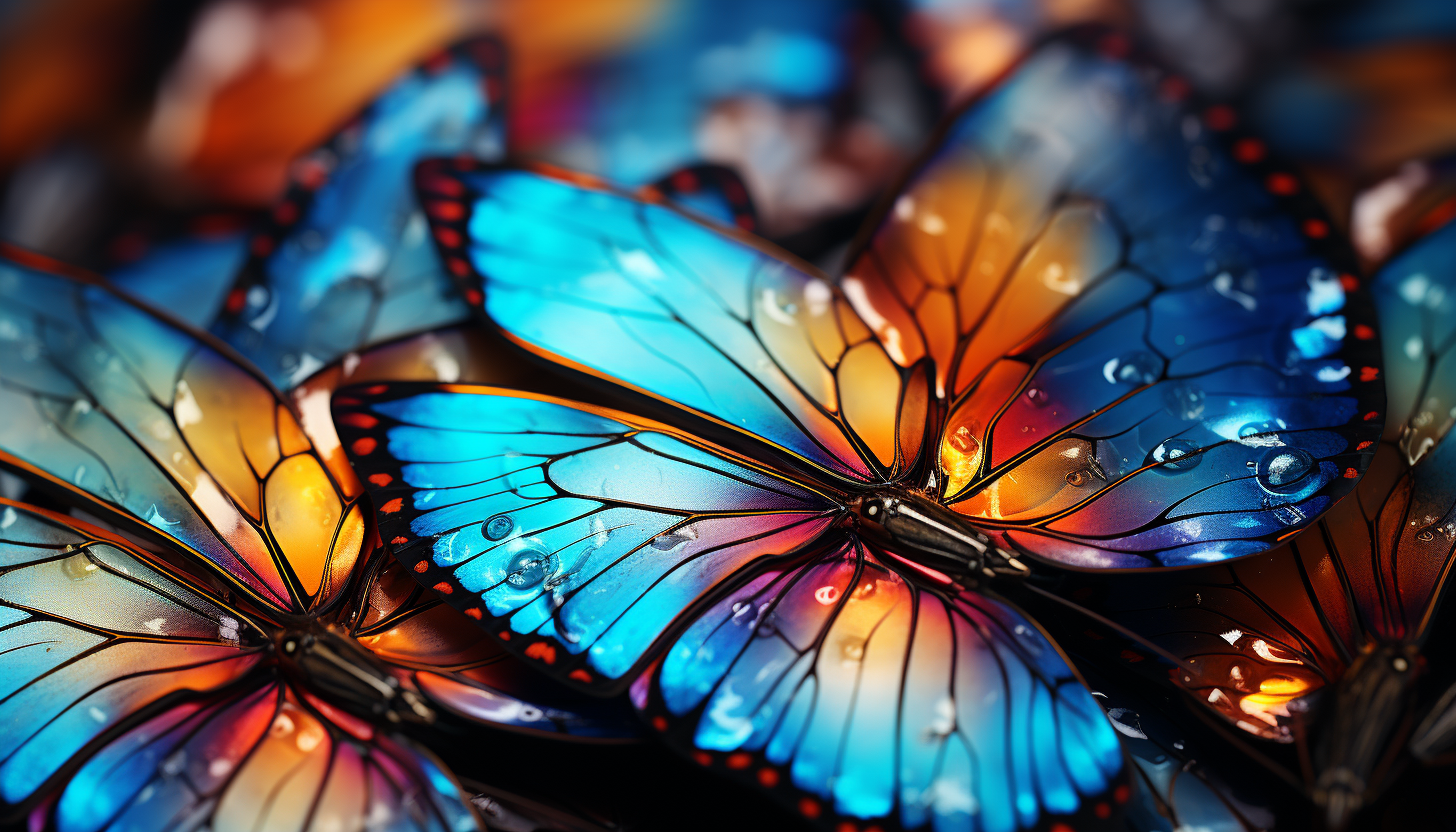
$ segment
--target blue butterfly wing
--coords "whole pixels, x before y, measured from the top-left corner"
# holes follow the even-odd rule
[[[731,168],[714,164],[700,164],[681,168],[638,191],[646,202],[658,195],[689,212],[717,223],[751,232],[757,230],[759,221],[752,199],[744,182]]]
[[[220,315],[234,279],[248,258],[249,235],[241,230],[192,233],[160,242],[150,247],[139,259],[107,270],[107,278],[130,295],[138,298],[184,322],[200,329],[207,329]]]
[[[1118,828],[1116,797],[1124,763],[1117,737],[1084,686],[1042,632],[1012,606],[988,596],[951,589],[941,593],[912,583],[852,539],[795,564],[769,567],[707,609],[666,649],[660,664],[633,685],[633,700],[670,742],[705,764],[768,788],[804,815],[830,825],[845,820],[906,829],[970,829],[1010,832],[1077,817],[1078,828]]]
[[[230,287],[228,301],[211,330],[260,367],[279,389],[287,389],[347,353],[400,336],[460,322],[469,314],[443,271],[427,224],[412,194],[411,170],[425,156],[464,153],[492,157],[504,150],[501,97],[504,57],[498,43],[482,38],[459,46],[403,75],[336,137],[297,163],[297,183],[273,210],[271,225],[253,235],[251,255]]]
[[[1373,453],[1384,413],[1379,354],[1368,297],[1352,275],[1352,259],[1296,178],[1270,161],[1258,143],[1226,140],[1218,110],[1203,119],[1182,102],[1166,76],[1070,41],[1054,41],[1031,55],[999,85],[959,115],[862,237],[842,281],[846,293],[908,357],[929,355],[948,410],[936,455],[942,499],[1012,549],[1076,568],[1129,568],[1213,561],[1258,552],[1303,527],[1352,488]]]
[[[375,504],[382,537],[417,578],[500,639],[506,648],[574,687],[608,691],[624,686],[668,628],[709,591],[735,578],[748,563],[797,551],[832,524],[840,508],[831,498],[664,426],[615,414],[483,387],[393,384],[341,390],[333,402],[341,439]]]

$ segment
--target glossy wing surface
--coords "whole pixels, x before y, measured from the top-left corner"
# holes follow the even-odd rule
[[[845,820],[903,829],[975,829],[999,832],[1045,827],[1058,817],[1079,816],[1077,828],[1115,828],[1112,794],[1124,764],[1115,732],[1056,648],[1019,612],[1002,602],[972,593],[938,593],[909,582],[850,539],[797,565],[769,567],[710,607],[667,649],[660,664],[633,685],[633,700],[672,743],[706,763],[755,782],[831,828]]]
[[[462,45],[403,75],[335,138],[298,162],[295,186],[274,209],[271,224],[251,238],[251,256],[234,282],[213,332],[257,364],[280,389],[288,389],[336,358],[374,343],[464,320],[470,314],[442,267],[412,189],[411,171],[424,156],[464,154],[494,157],[505,148],[500,100],[504,56],[495,41],[479,40]]]
[[[251,624],[201,591],[166,576],[119,538],[58,515],[0,500],[0,652],[5,656],[5,671],[0,681],[0,723],[6,726],[0,741],[0,801],[9,806],[26,801],[78,760],[88,744],[170,697],[220,689],[239,681],[263,659],[264,641]]]
[[[841,478],[862,482],[891,479],[907,471],[919,456],[928,403],[925,374],[892,347],[884,348],[838,290],[812,267],[661,204],[645,203],[582,177],[556,172],[463,165],[441,161],[422,166],[418,181],[449,270],[464,275],[467,293],[493,322],[530,349],[629,386],[767,442],[790,455]]]
[[[802,548],[833,523],[840,507],[831,499],[668,428],[620,415],[483,387],[399,384],[345,389],[335,397],[335,413],[346,450],[375,502],[382,537],[420,581],[499,638],[507,649],[576,686],[607,690],[625,683],[651,647],[694,603],[753,563]]]
[[[377,733],[372,727],[273,680],[224,695],[181,703],[132,728],[105,745],[76,772],[53,809],[56,825],[67,832],[99,832],[105,828],[147,832],[186,828],[225,830],[293,829],[310,832],[355,829],[377,829],[404,832],[462,832],[482,828],[457,784],[436,759],[412,744]]]
[[[244,230],[208,231],[204,230],[164,241],[150,247],[135,261],[106,270],[108,280],[132,295],[198,329],[208,329],[223,310],[227,294],[239,270],[248,259],[249,234]]]
[[[665,197],[684,210],[724,225],[736,227],[746,231],[756,231],[758,224],[757,214],[747,188],[741,178],[730,168],[715,164],[700,164],[682,168],[641,189],[640,193],[645,201],[652,201],[658,197]]]
[[[291,411],[272,387],[209,339],[176,325],[125,299],[90,277],[65,273],[60,265],[8,248],[0,268],[0,394],[0,461],[134,522],[206,560],[245,592],[282,610],[305,611],[336,599],[359,555],[365,529],[363,512],[344,497]]]
[[[1002,529],[1006,546],[1079,567],[1140,567],[1216,560],[1256,552],[1306,524],[1348,490],[1369,459],[1359,448],[1378,436],[1381,407],[1378,361],[1366,305],[1346,300],[1354,279],[1341,276],[1350,258],[1328,241],[1331,227],[1300,200],[1298,180],[1263,163],[1263,147],[1247,141],[1230,150],[1152,71],[1057,41],[1030,56],[1003,83],[959,115],[864,238],[842,282],[846,293],[887,344],[897,343],[907,358],[930,356],[950,412],[937,451],[942,492],[954,508],[986,527]]]

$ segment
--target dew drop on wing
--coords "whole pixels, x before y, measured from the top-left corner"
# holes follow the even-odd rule
[[[1145,460],[1144,465],[1157,465],[1156,471],[1168,474],[1185,472],[1201,464],[1202,458],[1198,444],[1186,438],[1171,438],[1161,443],[1150,451]]]
[[[1264,454],[1257,464],[1256,478],[1261,488],[1272,494],[1284,494],[1299,490],[1300,483],[1317,467],[1314,458],[1307,452],[1301,449],[1292,447],[1281,447],[1271,449]]]
[[[1162,369],[1162,363],[1157,357],[1146,351],[1136,350],[1125,354],[1109,362],[1104,368],[1104,374],[1108,381],[1115,384],[1148,385],[1157,381]]]
[[[1164,391],[1163,399],[1166,410],[1174,417],[1187,421],[1191,421],[1201,418],[1205,409],[1206,397],[1204,391],[1197,385],[1185,382],[1176,384],[1169,387]]]
[[[85,551],[78,551],[62,561],[62,571],[70,579],[74,581],[84,580],[98,570],[98,566]]]
[[[482,533],[488,540],[497,541],[501,540],[508,536],[514,528],[514,522],[509,516],[503,514],[490,517],[482,526]]]
[[[509,564],[505,580],[511,586],[517,589],[528,589],[542,584],[550,572],[554,572],[554,556],[532,549],[526,549],[517,554]]]
[[[1025,394],[1026,397],[1031,404],[1037,407],[1045,407],[1049,402],[1048,394],[1042,389],[1038,387],[1029,387]]]

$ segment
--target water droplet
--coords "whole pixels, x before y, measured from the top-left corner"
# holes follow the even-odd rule
[[[1049,402],[1049,398],[1046,392],[1042,389],[1038,387],[1030,387],[1026,392],[1026,397],[1031,404],[1037,407],[1045,407]]]
[[[506,583],[517,589],[527,589],[543,584],[548,574],[555,572],[555,556],[537,550],[527,549],[517,554],[507,568]]]
[[[1203,456],[1197,443],[1183,438],[1173,438],[1164,441],[1150,451],[1144,463],[1146,465],[1154,464],[1160,466],[1154,470],[1165,473],[1176,473],[1186,471],[1196,467],[1201,463]]]
[[[1240,427],[1238,431],[1239,438],[1247,438],[1259,434],[1269,434],[1276,433],[1282,428],[1276,422],[1269,421],[1247,423]]]
[[[1415,540],[1422,542],[1430,542],[1435,539],[1435,534],[1433,530],[1429,528],[1422,530],[1415,535]]]
[[[756,632],[757,636],[763,638],[771,637],[776,631],[775,613],[769,612],[763,616],[758,625]]]
[[[83,551],[79,551],[62,561],[62,572],[73,581],[83,580],[98,571],[98,565]]]
[[[652,547],[660,551],[668,551],[684,543],[698,538],[696,530],[690,527],[686,527],[657,536],[649,543]]]
[[[1092,475],[1087,471],[1078,469],[1068,472],[1065,476],[1066,484],[1076,487],[1080,487],[1085,485],[1093,479]]]
[[[735,621],[740,621],[750,614],[753,608],[752,604],[747,601],[737,601],[732,604],[732,616]]]
[[[858,662],[863,659],[865,650],[863,641],[849,641],[844,643],[842,650],[843,659],[847,662]]]
[[[482,526],[483,535],[489,540],[498,541],[508,536],[514,528],[514,522],[509,516],[502,514],[489,518]]]
[[[1104,364],[1104,376],[1111,383],[1138,385],[1147,385],[1156,382],[1162,370],[1162,362],[1155,356],[1148,352],[1139,350],[1128,353]]]
[[[1168,412],[1177,418],[1189,421],[1196,420],[1202,416],[1205,408],[1206,395],[1198,386],[1188,383],[1181,383],[1169,387],[1163,394],[1164,403]]]
[[[1308,453],[1300,449],[1291,447],[1273,448],[1265,453],[1258,463],[1256,479],[1263,489],[1271,493],[1281,494],[1297,491],[1301,483],[1316,467],[1315,459]]]

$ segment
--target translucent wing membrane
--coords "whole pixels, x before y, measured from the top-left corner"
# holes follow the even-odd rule
[[[918,588],[850,540],[816,557],[793,566],[771,566],[706,610],[667,650],[660,664],[634,684],[633,697],[659,731],[706,763],[769,788],[811,819],[871,821],[880,828],[1011,830],[1046,827],[1053,816],[1084,816],[1077,828],[1112,828],[1113,788],[1124,763],[1115,733],[1055,647],[1021,614],[1000,601],[972,593],[944,595]],[[1126,785],[1115,796],[1127,799]]]
[[[230,227],[222,230],[192,229],[177,237],[164,239],[154,245],[137,241],[142,250],[138,259],[107,270],[107,278],[132,296],[140,298],[180,320],[199,329],[207,329],[222,311],[230,285],[249,255],[249,235],[246,230]]]
[[[528,347],[632,387],[769,442],[787,453],[842,478],[862,482],[892,479],[914,466],[925,430],[928,396],[925,375],[881,345],[834,285],[809,266],[659,204],[641,202],[588,179],[559,172],[501,169],[439,162],[422,166],[418,179],[450,271],[466,275],[467,292],[501,328]]]
[[[1263,164],[1237,164],[1208,126],[1168,94],[1151,71],[1058,42],[1029,57],[1007,80],[957,119],[868,233],[841,283],[887,347],[896,344],[905,361],[931,357],[949,413],[937,455],[943,495],[958,512],[1001,533],[1006,545],[1083,568],[1191,564],[1256,552],[1307,523],[1354,484],[1380,428],[1379,359],[1364,304],[1346,302],[1354,280],[1341,273],[1350,259],[1327,241],[1330,227],[1293,197],[1298,181]],[[1240,159],[1262,160],[1260,145],[1238,144]]]
[[[335,412],[344,445],[378,508],[381,535],[419,579],[502,640],[508,649],[577,686],[608,689],[621,685],[667,628],[707,592],[730,580],[749,563],[798,550],[831,525],[839,510],[834,500],[663,426],[614,414],[482,387],[396,384],[346,389],[335,397]]]
[[[13,248],[0,263],[0,360],[0,461],[93,501],[200,556],[248,594],[280,610],[300,612],[324,606],[338,596],[359,555],[366,526],[362,511],[345,498],[286,404],[271,387],[208,340],[132,304],[94,280]]]
[[[746,231],[756,231],[758,221],[753,202],[742,179],[730,168],[714,164],[700,164],[679,169],[640,191],[644,200],[651,201],[658,196],[665,197],[687,211],[728,226],[733,226]]]
[[[78,526],[68,519],[7,501],[0,501],[0,650],[5,656],[6,672],[0,686],[0,719],[7,727],[0,741],[0,797],[9,805],[26,802],[92,741],[115,729],[135,713],[182,693],[218,690],[238,681],[262,660],[263,635],[240,616],[200,592],[157,571],[124,542],[106,533]]]

